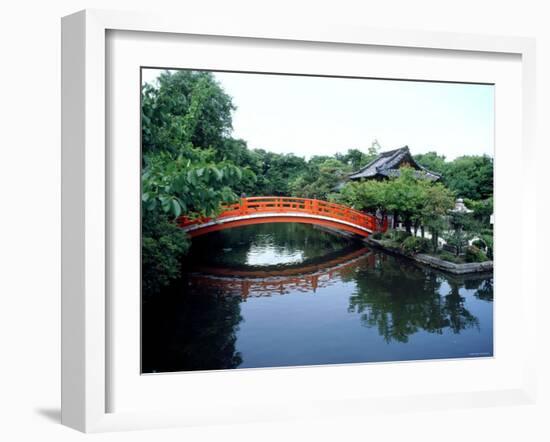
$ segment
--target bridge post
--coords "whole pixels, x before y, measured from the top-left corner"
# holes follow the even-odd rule
[[[318,280],[319,276],[317,275],[313,275],[311,283],[314,293],[315,293],[318,287]]]
[[[248,200],[245,198],[241,198],[240,201],[240,212],[243,216],[244,215],[247,213],[248,209]]]
[[[241,296],[244,302],[248,298],[250,291],[250,282],[248,281],[243,281],[241,284],[241,288],[242,288],[241,292]]]

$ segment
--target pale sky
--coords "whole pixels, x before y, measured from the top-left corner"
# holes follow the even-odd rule
[[[233,137],[245,139],[249,148],[259,148],[280,153],[291,153],[308,158],[314,155],[330,155],[356,148],[366,151],[375,138],[385,151],[408,145],[413,154],[435,151],[451,160],[461,155],[494,155],[494,86],[482,85],[362,79],[331,78],[303,76],[214,72],[215,77],[237,108],[233,113]],[[143,69],[143,81],[153,81],[161,71],[154,69]]]

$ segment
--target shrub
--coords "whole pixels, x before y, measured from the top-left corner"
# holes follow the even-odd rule
[[[456,263],[463,263],[462,259],[447,251],[442,250],[438,253],[437,257],[442,260],[451,262]]]
[[[480,262],[487,261],[488,259],[486,254],[481,250],[477,247],[473,245],[467,247],[465,253],[465,258],[466,262]]]
[[[485,250],[488,258],[492,260],[493,258],[493,234],[492,230],[487,229],[486,231],[482,232],[481,233],[481,239],[485,242],[486,246]]]
[[[142,285],[144,297],[159,293],[165,287],[181,275],[181,260],[190,247],[190,242],[185,232],[163,214],[148,211],[143,215],[142,232]]]
[[[380,232],[376,232],[371,235],[371,237],[372,239],[379,240],[383,238],[383,234]]]
[[[389,239],[393,241],[398,243],[402,243],[406,238],[410,236],[406,231],[389,229],[384,233],[384,237],[385,239]]]
[[[408,236],[403,240],[401,247],[402,251],[407,254],[415,254],[428,251],[430,247],[430,243],[427,239],[419,237],[413,236]]]
[[[395,230],[394,233],[394,240],[398,242],[402,242],[409,237],[410,237],[410,234],[405,231],[399,230]]]
[[[477,239],[473,241],[472,244],[474,246],[481,250],[486,250],[487,247],[484,241],[480,239]]]

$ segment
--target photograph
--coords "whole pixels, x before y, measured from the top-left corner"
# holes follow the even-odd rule
[[[495,99],[495,84],[327,76],[284,73],[218,71],[157,67],[141,67],[141,374],[239,369],[316,366],[493,357],[493,226]]]

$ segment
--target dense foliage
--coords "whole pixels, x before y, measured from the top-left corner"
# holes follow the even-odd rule
[[[169,284],[170,281],[178,277],[180,273],[180,258],[188,251],[190,244],[186,234],[176,225],[157,212],[147,212],[146,216],[143,216],[142,227],[142,288],[145,295],[156,293],[163,287]]]
[[[429,152],[425,154],[419,154],[414,156],[415,160],[430,170],[439,174],[442,176],[442,183],[448,187],[457,197],[466,198],[473,200],[484,200],[493,196],[493,159],[486,155],[480,156],[462,156],[457,158],[452,161],[446,161],[445,157],[433,152]]]
[[[427,239],[415,236],[409,236],[402,242],[401,247],[402,251],[407,254],[414,254],[426,252],[429,250],[429,242]]]
[[[221,204],[236,200],[237,196],[232,189],[240,182],[243,174],[241,168],[217,155],[222,148],[231,129],[231,101],[209,73],[185,71],[174,73],[165,72],[158,78],[158,86],[144,85],[142,93],[142,226],[142,268],[144,293],[154,293],[180,275],[180,260],[188,248],[187,239],[175,225],[174,221],[179,215],[194,216],[208,216],[216,214],[220,209]]]
[[[338,200],[357,209],[394,215],[398,219],[403,220],[409,234],[413,228],[425,227],[429,229],[432,235],[433,249],[437,248],[437,240],[445,226],[442,219],[454,205],[454,194],[442,184],[419,178],[413,172],[413,168],[403,167],[398,177],[383,181],[368,181],[348,183],[341,191]]]

